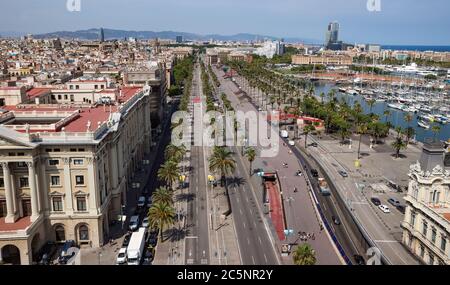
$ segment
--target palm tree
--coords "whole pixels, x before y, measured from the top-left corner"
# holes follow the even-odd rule
[[[162,165],[158,171],[157,175],[159,180],[163,181],[173,189],[173,183],[175,183],[179,177],[180,176],[177,164],[176,162],[169,160]]]
[[[173,195],[171,191],[165,187],[161,187],[157,189],[156,190],[152,196],[153,203],[165,203],[171,205],[173,204]]]
[[[311,132],[315,131],[316,128],[312,125],[309,125],[305,126],[303,130],[305,137],[305,150],[307,147],[307,142],[308,134]]]
[[[341,138],[341,143],[342,145],[345,141],[347,137],[348,138],[350,135],[351,134],[348,128],[346,127],[340,127],[339,132],[339,134]]]
[[[434,139],[436,142],[436,138],[441,129],[441,127],[439,125],[435,124],[434,124],[431,129],[434,135]]]
[[[358,149],[357,158],[359,161],[360,157],[361,145],[363,135],[366,134],[368,127],[366,123],[362,123],[358,125],[357,130],[357,131],[360,135]]]
[[[209,170],[216,173],[220,173],[221,177],[221,185],[224,186],[224,182],[226,181],[225,176],[231,173],[235,170],[236,165],[236,161],[232,157],[233,153],[224,147],[219,147],[215,146],[212,155],[209,159]]]
[[[373,114],[372,109],[373,111],[374,104],[375,106],[376,100],[374,99],[372,99],[368,101],[368,104],[370,108],[370,113]]]
[[[252,164],[256,157],[256,152],[254,148],[248,148],[245,152],[245,156],[246,156],[250,164],[250,175],[252,172]]]
[[[186,154],[186,148],[184,145],[180,146],[176,146],[172,144],[171,144],[167,146],[165,150],[165,156],[166,160],[172,160],[178,162],[180,162],[185,154]]]
[[[304,244],[300,246],[299,246],[293,254],[293,260],[295,265],[315,265],[316,263],[316,258],[314,249],[308,244]]]
[[[325,93],[323,92],[320,94],[322,106],[324,103],[324,101]]]
[[[166,203],[154,203],[150,209],[149,210],[148,215],[149,219],[149,223],[152,228],[158,228],[160,231],[161,239],[163,242],[163,232],[165,227],[173,224],[175,219],[175,214],[176,216],[175,210],[170,204]]]
[[[392,147],[395,149],[396,153],[396,158],[399,158],[400,154],[400,152],[402,149],[406,149],[407,145],[406,144],[403,140],[400,134],[399,136],[397,136],[395,140],[392,144]]]
[[[392,113],[388,110],[385,110],[383,114],[385,117],[385,122],[388,123],[388,119],[391,114]]]

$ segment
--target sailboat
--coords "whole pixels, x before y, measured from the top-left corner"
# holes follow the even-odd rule
[[[425,129],[430,129],[430,125],[429,125],[423,121],[421,120],[418,121],[418,126],[419,126]]]

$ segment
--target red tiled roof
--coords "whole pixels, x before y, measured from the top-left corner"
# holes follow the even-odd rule
[[[0,218],[0,232],[12,232],[20,230],[24,230],[30,226],[31,225],[31,221],[30,217],[25,217],[16,221],[15,223],[9,224],[5,222],[5,218]]]
[[[85,132],[87,129],[87,124],[89,120],[91,124],[90,131],[94,131],[98,129],[98,122],[103,123],[109,118],[110,114],[109,112],[110,108],[109,106],[98,106],[95,108],[83,108],[80,113],[80,117],[70,123],[64,127],[66,132]],[[118,108],[115,106],[111,106],[112,112],[115,112]]]
[[[122,90],[122,96],[118,98],[123,102],[125,102],[131,98],[140,91],[142,90],[142,87],[123,87]]]
[[[50,92],[51,90],[51,88],[32,88],[27,92],[27,96],[30,98],[33,98],[38,97],[42,95]]]
[[[444,213],[442,214],[444,218],[448,221],[450,221],[450,213]]]

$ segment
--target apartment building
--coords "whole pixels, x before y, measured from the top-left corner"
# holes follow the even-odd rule
[[[70,108],[59,104],[46,105],[27,104],[3,106],[4,111],[0,116],[0,261],[10,264],[31,264],[40,248],[48,241],[62,242],[73,239],[79,246],[97,247],[103,244],[109,233],[109,225],[120,215],[122,206],[127,204],[126,196],[134,171],[142,166],[144,155],[150,152],[151,145],[150,92],[149,88],[133,87],[124,87],[120,90],[123,102],[105,106],[98,103]]]
[[[329,65],[351,65],[353,61],[352,57],[345,55],[293,55],[292,58],[292,64],[301,65],[310,65],[314,64]]]
[[[403,243],[409,250],[425,264],[434,265],[450,265],[450,223],[450,164],[449,153],[444,157],[444,150],[441,143],[426,143],[423,148],[423,152],[420,161],[410,167],[409,180],[410,178],[408,193],[405,198],[407,206],[404,220],[402,224],[403,234]]]

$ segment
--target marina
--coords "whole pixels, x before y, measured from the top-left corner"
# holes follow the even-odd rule
[[[343,99],[352,107],[356,102],[360,103],[365,113],[368,114],[372,112],[380,117],[380,121],[384,122],[388,121],[392,124],[394,128],[399,127],[403,129],[411,127],[416,131],[416,141],[424,142],[426,138],[437,138],[443,141],[450,139],[450,99],[444,88],[438,90],[434,89],[419,88],[395,86],[390,87],[353,85],[345,87],[329,83],[321,83],[317,82],[315,85],[315,95],[319,99],[322,92],[326,94],[332,90],[336,90],[336,96],[339,101]],[[411,122],[405,121],[405,115],[409,113],[413,116]],[[433,133],[433,126],[439,126],[440,130],[437,134]],[[386,115],[385,111],[389,111],[389,115]]]

